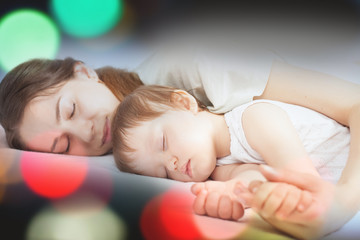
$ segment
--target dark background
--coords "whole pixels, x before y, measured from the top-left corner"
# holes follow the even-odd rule
[[[69,36],[62,32],[61,44],[57,58],[63,58],[69,56],[82,60],[92,66],[114,65],[118,67],[133,68],[146,58],[155,48],[167,44],[177,45],[178,44],[201,45],[209,43],[221,45],[228,44],[229,40],[234,46],[238,45],[254,44],[277,51],[290,59],[295,57],[312,58],[336,58],[339,49],[350,52],[355,56],[354,50],[360,41],[360,1],[354,0],[326,0],[320,1],[300,0],[262,0],[242,1],[184,0],[124,0],[126,17],[122,19],[114,30],[101,37],[89,39],[79,39]],[[13,1],[0,1],[0,18],[10,11],[22,8],[30,8],[40,10],[52,17],[49,7],[49,1],[43,0],[30,1],[26,0],[17,0]],[[5,73],[0,70],[0,77]],[[359,53],[358,47],[355,51]],[[340,62],[344,61],[333,59]]]

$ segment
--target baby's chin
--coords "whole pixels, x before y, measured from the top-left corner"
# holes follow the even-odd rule
[[[211,175],[205,175],[203,176],[195,176],[191,179],[188,179],[190,180],[186,182],[203,182],[209,180]]]
[[[195,177],[191,178],[187,176],[188,177],[182,176],[178,176],[176,177],[171,177],[169,178],[176,181],[185,182],[202,182],[208,180],[209,177],[205,178],[207,177]]]

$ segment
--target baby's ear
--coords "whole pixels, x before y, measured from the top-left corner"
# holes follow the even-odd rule
[[[191,112],[196,113],[200,110],[199,109],[197,101],[192,95],[185,91],[181,90],[175,90],[171,95],[171,102],[172,102],[181,107],[191,111]]]

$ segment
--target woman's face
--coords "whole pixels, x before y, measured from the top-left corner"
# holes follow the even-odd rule
[[[116,109],[120,102],[113,94],[98,78],[95,72],[82,64],[78,64],[75,68],[75,76],[60,87],[53,93],[47,96],[41,96],[34,99],[27,105],[24,111],[24,115],[19,128],[21,138],[24,142],[28,149],[36,151],[76,155],[102,155],[110,152],[112,148],[111,137],[111,122]]]

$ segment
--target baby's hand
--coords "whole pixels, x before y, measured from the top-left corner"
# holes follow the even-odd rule
[[[312,201],[312,196],[310,192],[301,189],[297,187],[290,184],[284,183],[253,181],[249,186],[249,188],[253,194],[250,198],[247,188],[244,187],[238,184],[236,186],[241,188],[242,187],[241,191],[236,191],[239,193],[238,196],[246,200],[247,203],[251,202],[252,208],[260,214],[264,219],[275,218],[282,220],[287,219],[292,213],[297,212],[303,212],[311,205]]]
[[[206,215],[219,218],[237,220],[243,216],[244,212],[244,208],[242,204],[238,201],[236,196],[233,191],[234,186],[234,182],[230,180],[226,182],[216,181],[209,181],[201,183],[197,183],[193,185],[191,189],[192,193],[196,196],[193,206],[194,212],[201,215]]]

